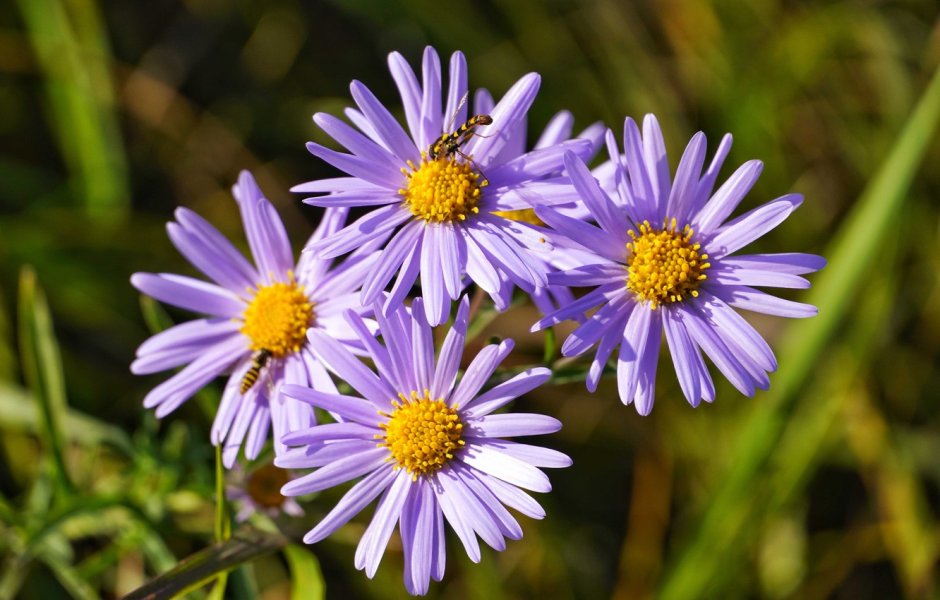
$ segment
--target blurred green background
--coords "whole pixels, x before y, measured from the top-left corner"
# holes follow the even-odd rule
[[[135,349],[167,315],[141,301],[127,280],[137,270],[194,273],[166,239],[164,225],[177,205],[192,207],[245,247],[229,188],[241,168],[251,169],[284,218],[298,249],[317,216],[287,191],[291,185],[333,173],[303,150],[306,140],[326,142],[309,115],[348,106],[348,80],[360,79],[391,107],[399,106],[385,56],[398,49],[416,66],[424,45],[467,54],[471,84],[501,94],[526,71],[542,73],[542,89],[530,115],[531,140],[557,109],[571,109],[580,128],[600,119],[619,132],[625,115],[658,114],[674,166],[690,134],[703,129],[714,147],[723,132],[736,139],[722,177],[745,160],[762,158],[766,168],[743,210],[793,190],[807,196],[804,206],[754,250],[819,252],[831,260],[810,291],[784,295],[820,305],[820,317],[803,322],[751,319],[779,351],[781,371],[771,377],[771,390],[746,399],[722,381],[716,402],[693,410],[685,403],[664,354],[655,409],[646,419],[620,404],[612,380],[589,396],[580,381],[545,388],[518,402],[519,408],[559,416],[565,429],[541,442],[571,454],[576,464],[551,475],[555,490],[541,498],[549,517],[540,523],[520,516],[526,537],[472,565],[451,535],[445,581],[431,586],[431,598],[923,598],[937,595],[940,500],[940,306],[938,232],[940,84],[930,78],[940,62],[940,29],[935,1],[651,0],[642,2],[493,0],[471,4],[425,0],[119,2],[88,0],[13,0],[0,7],[0,598],[120,597],[213,541],[214,452],[207,438],[218,390],[208,390],[160,423],[142,408],[140,399],[161,377],[132,377],[128,369]],[[403,598],[400,552],[394,541],[372,583],[352,567],[354,546],[367,520],[363,516],[313,548],[330,598]],[[293,547],[242,566],[229,577],[228,597],[288,598],[303,573],[315,580],[313,553]],[[516,363],[541,362],[543,340],[524,331],[536,316],[530,307],[491,323],[488,334],[517,337]],[[305,519],[277,521],[296,540],[340,498],[335,490],[307,502]]]

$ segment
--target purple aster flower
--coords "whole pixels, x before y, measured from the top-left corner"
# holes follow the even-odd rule
[[[170,239],[180,252],[213,282],[172,274],[135,273],[130,280],[138,290],[168,304],[208,315],[174,326],[148,339],[139,348],[131,369],[135,374],[148,374],[188,365],[155,388],[143,399],[146,408],[155,408],[157,417],[165,417],[217,376],[231,370],[211,432],[212,444],[223,445],[223,463],[229,468],[234,464],[240,447],[244,444],[246,458],[255,459],[267,440],[269,427],[273,426],[276,453],[286,449],[279,441],[284,432],[307,428],[316,422],[310,406],[282,397],[278,390],[282,383],[295,383],[334,393],[336,388],[327,372],[306,345],[307,329],[315,329],[344,343],[356,345],[355,336],[341,315],[349,308],[360,310],[358,288],[377,257],[365,248],[336,267],[308,253],[295,266],[287,233],[272,204],[265,198],[250,174],[243,171],[233,190],[255,262],[254,266],[216,229],[192,211],[180,207],[167,227]],[[346,219],[345,209],[329,210],[310,239],[314,242],[338,230]]]
[[[329,114],[317,113],[313,120],[350,153],[337,152],[315,143],[308,143],[308,151],[351,176],[310,182],[294,187],[295,192],[322,194],[304,201],[319,206],[380,206],[339,232],[308,247],[325,258],[343,255],[366,241],[391,237],[375,269],[369,274],[362,291],[363,304],[371,304],[398,273],[385,306],[400,304],[420,274],[425,313],[432,326],[446,321],[452,301],[460,295],[468,277],[497,300],[504,278],[529,288],[546,286],[546,275],[539,262],[528,259],[533,250],[549,251],[551,242],[527,223],[503,219],[491,213],[571,200],[573,193],[567,178],[547,176],[561,172],[564,151],[572,151],[584,157],[591,153],[589,140],[571,140],[535,151],[508,156],[503,152],[514,140],[538,91],[540,77],[533,72],[521,78],[491,110],[485,119],[468,120],[467,106],[462,100],[467,94],[467,64],[459,51],[451,56],[449,82],[445,98],[442,90],[440,58],[430,46],[425,50],[421,83],[400,53],[389,55],[389,68],[402,98],[408,133],[362,82],[352,81],[351,92],[358,109],[346,113],[356,128]]]
[[[732,254],[776,227],[803,201],[799,194],[788,194],[725,222],[757,180],[763,164],[755,160],[745,163],[713,194],[718,172],[730,148],[731,135],[724,137],[713,160],[703,174],[706,140],[701,131],[692,138],[681,159],[673,181],[670,176],[664,141],[655,117],[647,115],[642,136],[634,120],[626,119],[624,137],[625,154],[620,154],[611,131],[606,136],[612,164],[611,181],[599,184],[578,157],[568,154],[564,161],[573,183],[599,228],[547,208],[536,213],[554,229],[595,253],[595,264],[549,275],[549,282],[572,286],[597,286],[585,296],[537,322],[533,331],[582,315],[585,311],[600,307],[566,339],[561,353],[575,357],[598,345],[587,378],[587,389],[594,391],[606,362],[619,343],[617,374],[620,398],[626,405],[634,401],[639,414],[647,415],[653,407],[655,377],[661,340],[664,331],[681,388],[691,405],[714,400],[714,385],[701,355],[701,349],[737,389],[747,396],[769,387],[768,373],[776,369],[776,357],[760,334],[731,307],[785,317],[808,317],[816,314],[816,307],[775,297],[751,287],[807,288],[810,282],[800,276],[821,269],[826,261],[820,256],[798,253],[766,254],[736,256]],[[617,190],[612,198],[603,188]]]
[[[303,509],[294,499],[283,496],[280,491],[281,487],[290,481],[291,477],[289,472],[268,463],[248,471],[237,463],[229,472],[225,491],[227,499],[235,504],[237,508],[235,519],[240,523],[247,520],[256,513],[262,513],[272,518],[285,514],[291,517],[300,517],[304,515]]]
[[[567,467],[571,459],[556,451],[500,438],[546,434],[561,429],[557,419],[537,414],[492,414],[495,410],[549,379],[550,370],[534,367],[482,393],[481,389],[514,345],[511,340],[483,348],[456,382],[467,329],[468,303],[465,296],[435,362],[432,330],[425,318],[421,299],[415,299],[412,312],[400,305],[385,317],[376,309],[384,346],[374,339],[357,315],[348,312],[350,324],[357,330],[376,367],[377,375],[322,331],[310,331],[310,345],[328,368],[354,388],[362,397],[350,397],[293,385],[284,386],[284,394],[337,414],[344,422],[321,425],[285,436],[285,443],[296,447],[274,461],[280,467],[295,469],[319,467],[316,471],[296,479],[281,489],[286,496],[307,494],[362,477],[304,539],[309,544],[324,539],[381,495],[378,507],[356,550],[355,565],[373,577],[397,522],[404,550],[404,584],[411,594],[426,594],[430,578],[442,579],[445,565],[444,520],[452,526],[473,562],[481,560],[477,535],[497,551],[505,548],[505,538],[520,539],[523,531],[506,506],[538,520],[546,513],[523,489],[546,493],[552,488],[546,475],[537,467]]]

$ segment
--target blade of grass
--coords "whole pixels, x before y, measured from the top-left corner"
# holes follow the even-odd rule
[[[92,0],[74,0],[67,5],[60,0],[20,0],[19,5],[30,41],[35,51],[45,78],[51,130],[57,134],[60,150],[77,184],[77,193],[83,200],[91,216],[101,223],[114,223],[127,213],[129,194],[127,171],[113,95],[110,52],[98,8]]]
[[[767,462],[784,428],[786,417],[793,408],[798,391],[812,372],[822,352],[851,307],[851,301],[861,290],[866,274],[877,257],[880,246],[902,206],[914,175],[922,160],[940,120],[940,72],[938,68],[888,156],[862,194],[856,208],[841,227],[826,253],[831,263],[820,275],[808,301],[820,307],[817,317],[792,324],[780,345],[780,369],[774,379],[774,386],[743,427],[731,450],[735,460],[716,488],[716,495],[701,519],[695,535],[674,559],[663,580],[661,594],[663,598],[692,598],[719,592],[710,587],[720,570],[728,568],[723,550],[741,542],[742,526],[741,507],[749,506],[750,484]]]
[[[23,267],[20,278],[19,320],[21,360],[25,377],[36,401],[42,424],[42,437],[55,467],[57,484],[65,491],[71,491],[73,487],[67,471],[64,456],[64,438],[63,429],[67,407],[66,394],[59,350],[54,334],[51,318],[45,296],[40,288],[34,271],[28,267]]]
[[[315,555],[305,548],[291,543],[284,550],[290,572],[291,588],[291,600],[322,600],[325,596],[325,585],[319,563]]]
[[[238,566],[282,549],[287,543],[287,539],[279,535],[252,529],[236,531],[230,539],[200,551],[183,560],[173,569],[149,582],[126,596],[124,600],[151,600],[185,594],[208,584],[218,577],[220,573],[227,572]]]

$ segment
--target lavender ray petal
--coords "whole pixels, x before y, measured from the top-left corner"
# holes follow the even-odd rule
[[[497,188],[505,186],[517,185],[519,182],[537,179],[561,172],[564,166],[564,156],[569,152],[576,156],[578,160],[586,160],[590,158],[591,145],[588,140],[572,139],[545,148],[533,150],[516,157],[487,171],[486,175],[491,185]]]
[[[265,444],[270,427],[271,421],[270,409],[262,406],[260,406],[253,419],[245,440],[245,446],[244,451],[246,459],[253,460],[258,457]]]
[[[465,435],[469,438],[494,438],[539,435],[554,433],[561,429],[561,422],[554,418],[549,416],[531,413],[513,413],[509,414],[493,414],[465,420],[464,425]]]
[[[404,57],[398,51],[388,54],[388,67],[401,97],[407,123],[412,139],[420,139],[421,105],[421,90],[416,75]]]
[[[648,172],[644,158],[643,140],[636,122],[631,118],[626,118],[624,125],[624,156],[631,186],[630,186],[634,203],[631,208],[635,209],[635,217],[637,222],[648,220],[655,223],[659,221],[658,217],[657,192],[654,188],[655,184],[651,179],[652,174]]]
[[[584,312],[597,306],[611,301],[615,298],[625,294],[623,284],[619,282],[613,282],[598,287],[567,306],[562,308],[538,321],[530,330],[534,332],[567,320],[578,320]]]
[[[655,397],[655,384],[658,359],[662,336],[662,322],[661,311],[650,311],[650,322],[648,326],[649,330],[646,336],[646,344],[641,353],[639,360],[637,390],[635,398],[635,406],[639,414],[643,416],[648,416],[652,409]]]
[[[469,301],[465,296],[459,304],[456,318],[454,324],[448,331],[440,351],[430,388],[432,397],[436,398],[448,396],[452,390],[461,361],[468,323]]]
[[[707,276],[714,284],[723,285],[740,285],[770,287],[798,289],[806,289],[810,287],[810,281],[798,275],[768,271],[764,269],[752,269],[726,265],[723,259],[720,263],[716,262],[707,272]]]
[[[432,385],[432,378],[434,374],[434,343],[432,331],[421,310],[413,304],[412,319],[412,346],[410,351],[414,368],[414,379],[418,390],[430,389]]]
[[[683,321],[683,312],[664,307],[663,322],[666,338],[679,383],[684,395],[689,403],[695,408],[699,403],[701,398],[701,392],[699,374],[697,363],[701,358],[698,351],[685,328]]]
[[[548,208],[536,208],[535,211],[538,217],[559,233],[599,256],[614,262],[625,263],[627,250],[625,245],[627,236],[626,229],[626,221],[622,235],[612,235],[601,229],[579,220],[565,216],[559,212]]]
[[[313,544],[323,540],[361,511],[389,486],[397,473],[389,468],[387,469],[378,469],[365,477],[357,483],[343,496],[332,510],[312,529],[304,536],[303,541],[308,544]]]
[[[612,299],[609,303],[603,306],[589,318],[570,333],[562,346],[561,352],[564,357],[578,356],[586,352],[600,340],[611,327],[612,323],[619,319],[624,307],[631,300],[626,294],[622,294]]]
[[[802,253],[778,253],[772,254],[741,255],[732,257],[727,257],[721,260],[721,265],[727,267],[755,270],[763,270],[792,275],[802,275],[821,270],[826,264],[826,259],[817,255]]]
[[[570,111],[562,110],[555,114],[551,119],[534,145],[534,149],[540,149],[555,145],[571,138],[573,129],[574,117]]]
[[[145,397],[143,402],[146,409],[157,407],[156,416],[161,418],[173,410],[194,394],[198,390],[220,374],[245,354],[241,338],[234,338],[228,342],[219,344],[209,349],[183,369],[151,390]]]
[[[746,396],[753,396],[755,390],[752,378],[738,360],[734,357],[720,337],[714,332],[709,324],[695,310],[687,310],[685,314],[685,323],[690,336],[729,381],[733,386]]]
[[[692,214],[705,157],[706,139],[702,132],[698,132],[692,138],[686,148],[680,160],[671,192],[668,198],[666,214],[677,219],[680,224],[686,224]]]
[[[571,458],[560,452],[547,448],[504,440],[494,440],[490,439],[479,443],[494,448],[499,451],[537,467],[556,468],[565,468],[572,465]]]
[[[321,258],[333,258],[349,252],[375,238],[388,234],[399,225],[409,220],[411,216],[409,212],[403,210],[397,205],[390,205],[373,210],[346,227],[329,238],[317,242],[307,247],[308,251],[316,252]]]
[[[662,133],[656,117],[652,114],[646,114],[643,121],[643,141],[644,159],[651,178],[651,183],[656,194],[656,222],[660,222],[665,218],[666,202],[670,195],[671,180],[668,160]]]
[[[238,412],[231,428],[224,439],[222,449],[222,461],[224,466],[229,469],[233,467],[239,451],[242,447],[245,436],[256,413],[260,407],[260,403],[256,401],[249,401],[247,402],[243,400],[238,407]]]
[[[488,447],[484,446],[469,446],[457,457],[460,461],[476,469],[489,474],[506,482],[532,491],[547,492],[551,491],[551,485],[546,475],[538,469],[523,461]]]
[[[453,513],[460,515],[461,520],[481,537],[483,541],[495,549],[500,550],[505,549],[505,542],[497,524],[494,520],[492,515],[458,475],[455,469],[451,468],[438,473],[437,479],[442,484],[443,494],[451,502]],[[467,548],[468,555],[474,559],[471,549]],[[475,562],[479,562],[479,556],[477,556]],[[443,501],[440,506],[444,507]],[[473,543],[477,544],[474,538]]]
[[[424,51],[422,63],[422,88],[423,92],[421,109],[420,134],[416,140],[420,148],[428,148],[442,133],[441,68],[440,59],[437,53],[432,47],[428,46]]]
[[[406,224],[391,240],[385,249],[380,255],[374,269],[366,276],[362,289],[362,304],[368,304],[375,300],[407,258],[409,253],[423,245],[422,235],[426,229],[423,224],[416,222]]]
[[[339,152],[313,142],[308,142],[305,147],[311,154],[338,169],[356,178],[361,179],[383,189],[396,190],[400,187],[404,179],[399,167],[392,163],[373,163],[366,159],[355,155]],[[405,165],[404,159],[400,167]]]
[[[693,217],[692,222],[693,229],[703,235],[710,235],[732,213],[755,184],[763,169],[763,163],[758,160],[751,160],[740,166],[704,205],[698,214]]]
[[[443,114],[445,118],[453,118],[453,124],[458,126],[468,120],[466,103],[460,104],[468,92],[468,71],[466,59],[462,52],[456,50],[451,56],[449,67],[449,84],[445,110]]]
[[[481,168],[485,169],[490,163],[490,159],[498,155],[503,146],[511,141],[509,132],[517,122],[524,119],[537,94],[540,83],[540,76],[535,73],[529,73],[517,81],[507,92],[499,102],[489,113],[493,122],[489,129],[492,133],[486,137],[476,137],[467,144],[466,153],[476,157]]]
[[[485,416],[503,406],[512,400],[531,391],[546,381],[551,377],[551,372],[548,368],[537,367],[525,370],[509,380],[497,385],[480,395],[475,397],[463,406],[461,413],[466,419],[473,419]]]
[[[240,393],[240,383],[243,376],[251,364],[251,360],[245,360],[242,364],[236,367],[224,387],[219,406],[210,431],[210,439],[213,445],[218,446],[225,438],[235,418],[241,402],[253,401],[254,391],[250,391],[245,396]]]
[[[461,408],[470,403],[498,366],[512,350],[514,343],[511,339],[505,339],[498,345],[488,345],[479,352],[467,368],[462,378],[454,390],[449,401],[449,406]]]
[[[440,263],[445,291],[450,300],[455,300],[463,289],[462,280],[467,260],[465,248],[466,244],[463,240],[463,233],[451,224],[443,224],[436,227],[432,225],[428,227],[429,232],[437,228],[437,246],[440,251]],[[462,247],[458,242],[463,242]]]
[[[283,443],[288,446],[313,445],[329,441],[347,441],[351,439],[375,440],[377,435],[381,435],[381,430],[373,425],[364,425],[357,422],[346,422],[344,423],[330,423],[319,425],[305,429],[291,432],[282,437]]]
[[[793,318],[805,318],[815,316],[819,310],[813,305],[782,299],[745,286],[730,286],[726,285],[716,287],[706,286],[712,293],[734,307],[744,310],[770,315]]]
[[[289,189],[294,193],[326,193],[349,192],[375,192],[388,189],[387,186],[377,186],[373,183],[357,177],[352,177],[345,176],[341,177],[325,178],[297,184]]]
[[[500,288],[500,280],[497,272],[477,242],[469,235],[464,232],[465,240],[465,244],[467,248],[467,273],[471,280],[477,284],[483,290],[491,294],[497,293]]]
[[[230,318],[241,316],[247,305],[231,292],[213,284],[184,276],[166,273],[135,273],[131,278],[132,285],[140,291],[162,302],[195,312]]]
[[[288,469],[304,469],[321,467],[332,464],[341,459],[371,451],[376,448],[376,443],[372,441],[360,440],[347,440],[288,449],[284,454],[275,457],[274,462],[276,467]]]
[[[420,161],[420,153],[415,145],[389,111],[385,108],[365,85],[355,79],[350,85],[350,90],[355,102],[374,128],[377,135],[394,154],[403,162],[410,160],[416,162]]]
[[[313,329],[308,332],[309,344],[323,364],[374,404],[378,407],[385,407],[396,395],[390,387],[340,344],[319,331]]]
[[[742,317],[723,301],[701,289],[700,296],[702,309],[725,335],[726,343],[729,339],[734,341],[754,363],[764,371],[775,371],[777,367],[777,362],[771,348],[760,334]]]
[[[521,539],[523,534],[520,525],[498,499],[477,476],[473,469],[463,467],[453,469],[472,493],[477,497],[480,503],[497,525],[502,536],[515,540]]]
[[[314,122],[327,134],[357,157],[376,164],[395,164],[399,163],[399,158],[383,147],[379,145],[341,120],[330,114],[320,112],[313,115]],[[353,190],[358,193],[367,193],[380,190]]]
[[[649,333],[652,310],[646,305],[637,305],[628,319],[623,333],[618,360],[617,370],[618,388],[620,399],[625,405],[633,402],[640,379],[641,353],[647,344],[647,337]]]
[[[694,202],[689,211],[690,216],[696,215],[706,203],[711,196],[719,172],[730,150],[732,143],[732,136],[729,134],[725,134],[722,139],[708,168],[699,182]]]
[[[471,561],[477,563],[481,560],[480,548],[473,528],[465,517],[459,500],[454,497],[460,492],[453,475],[448,470],[437,473],[430,482],[440,507],[446,519],[457,535]]]
[[[199,270],[211,279],[223,287],[236,293],[242,293],[256,284],[258,280],[251,280],[236,266],[229,264],[227,258],[219,249],[209,245],[197,234],[190,233],[181,225],[172,222],[167,224],[167,231],[172,243],[187,260]]]
[[[515,486],[502,481],[485,473],[479,472],[474,474],[484,483],[500,502],[509,507],[514,509],[531,518],[539,520],[545,518],[545,512],[539,503],[528,494]]]
[[[586,388],[593,394],[596,390],[604,369],[613,351],[622,340],[626,324],[637,305],[633,302],[629,302],[623,307],[618,315],[610,324],[609,329],[600,340],[586,378]]]
[[[371,450],[362,452],[339,459],[308,474],[290,481],[281,488],[281,493],[286,496],[296,496],[308,494],[335,486],[370,472],[383,466],[388,455],[388,450],[384,448],[375,448]]]
[[[392,484],[387,490],[380,501],[372,520],[362,537],[356,551],[354,563],[357,569],[364,569],[369,578],[373,577],[377,569],[389,539],[394,529],[412,483],[411,476],[407,471],[400,470]]]
[[[711,259],[720,259],[727,255],[732,253],[761,237],[781,223],[802,203],[803,197],[798,194],[789,194],[767,203],[735,219],[719,229],[706,245]]]
[[[252,282],[261,281],[258,271],[226,237],[207,221],[190,209],[179,207],[174,213],[175,218],[188,232],[201,238],[205,244],[214,248],[222,255],[228,264],[239,271],[244,278]]]
[[[562,271],[550,273],[548,277],[549,284],[571,287],[591,287],[611,283],[611,279],[624,280],[627,274],[625,266],[618,263],[603,263],[597,264],[583,265]]]
[[[418,277],[420,270],[420,259],[423,237],[419,237],[418,241],[414,245],[402,264],[395,282],[392,287],[381,309],[387,313],[397,309],[402,306],[405,299],[414,285]]]
[[[270,281],[271,276],[281,276],[294,267],[292,251],[286,231],[281,220],[273,206],[264,196],[251,174],[247,171],[241,171],[237,182],[232,189],[232,193],[239,205],[244,229],[253,256],[263,281]]]
[[[608,198],[581,159],[569,153],[565,155],[565,166],[575,188],[600,227],[612,237],[625,236],[627,224],[623,216],[619,214],[613,202]]]
[[[366,425],[375,426],[381,419],[378,413],[378,408],[370,402],[354,396],[346,396],[339,394],[332,394],[297,385],[286,385],[281,388],[281,393],[290,398],[336,413],[345,419]]]

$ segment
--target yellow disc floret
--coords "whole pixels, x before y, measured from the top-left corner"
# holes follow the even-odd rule
[[[430,392],[426,389],[422,395],[413,390],[409,397],[399,393],[399,400],[393,401],[395,409],[391,414],[380,413],[389,417],[389,421],[379,425],[385,430],[384,441],[379,442],[379,446],[387,447],[391,453],[390,459],[396,462],[396,469],[405,468],[416,480],[419,475],[428,475],[437,471],[454,457],[454,452],[465,444],[461,437],[463,426],[455,409],[448,406],[443,399],[434,400],[430,399]]]
[[[265,508],[277,508],[283,505],[286,499],[280,492],[281,488],[289,481],[287,471],[276,467],[272,464],[268,464],[255,470],[249,475],[245,484],[245,489],[251,499],[259,506]]]
[[[494,215],[502,217],[509,220],[526,223],[541,227],[546,227],[546,225],[536,214],[534,209],[516,209],[518,210],[500,211],[493,212]]]
[[[258,287],[253,298],[243,314],[244,324],[240,331],[250,338],[252,351],[267,350],[274,358],[281,358],[300,349],[306,340],[306,331],[313,321],[313,304],[305,294],[302,286],[298,285],[292,275],[287,283],[280,282]]]
[[[697,287],[706,279],[705,271],[711,266],[707,261],[708,255],[700,252],[701,245],[692,241],[693,231],[687,224],[682,230],[677,230],[676,218],[660,229],[654,229],[647,220],[639,225],[639,233],[632,230],[627,232],[633,240],[626,244],[629,254],[627,261],[628,270],[627,287],[639,298],[650,302],[653,309],[660,304],[678,302],[698,295]]]
[[[422,160],[417,168],[411,160],[407,161],[411,171],[401,169],[407,178],[405,189],[398,190],[404,199],[404,203],[415,216],[429,222],[463,222],[470,216],[479,212],[478,203],[480,199],[481,189],[486,183],[472,167],[469,161],[459,161],[454,157],[447,155],[431,160],[427,158],[426,152],[422,152]]]

